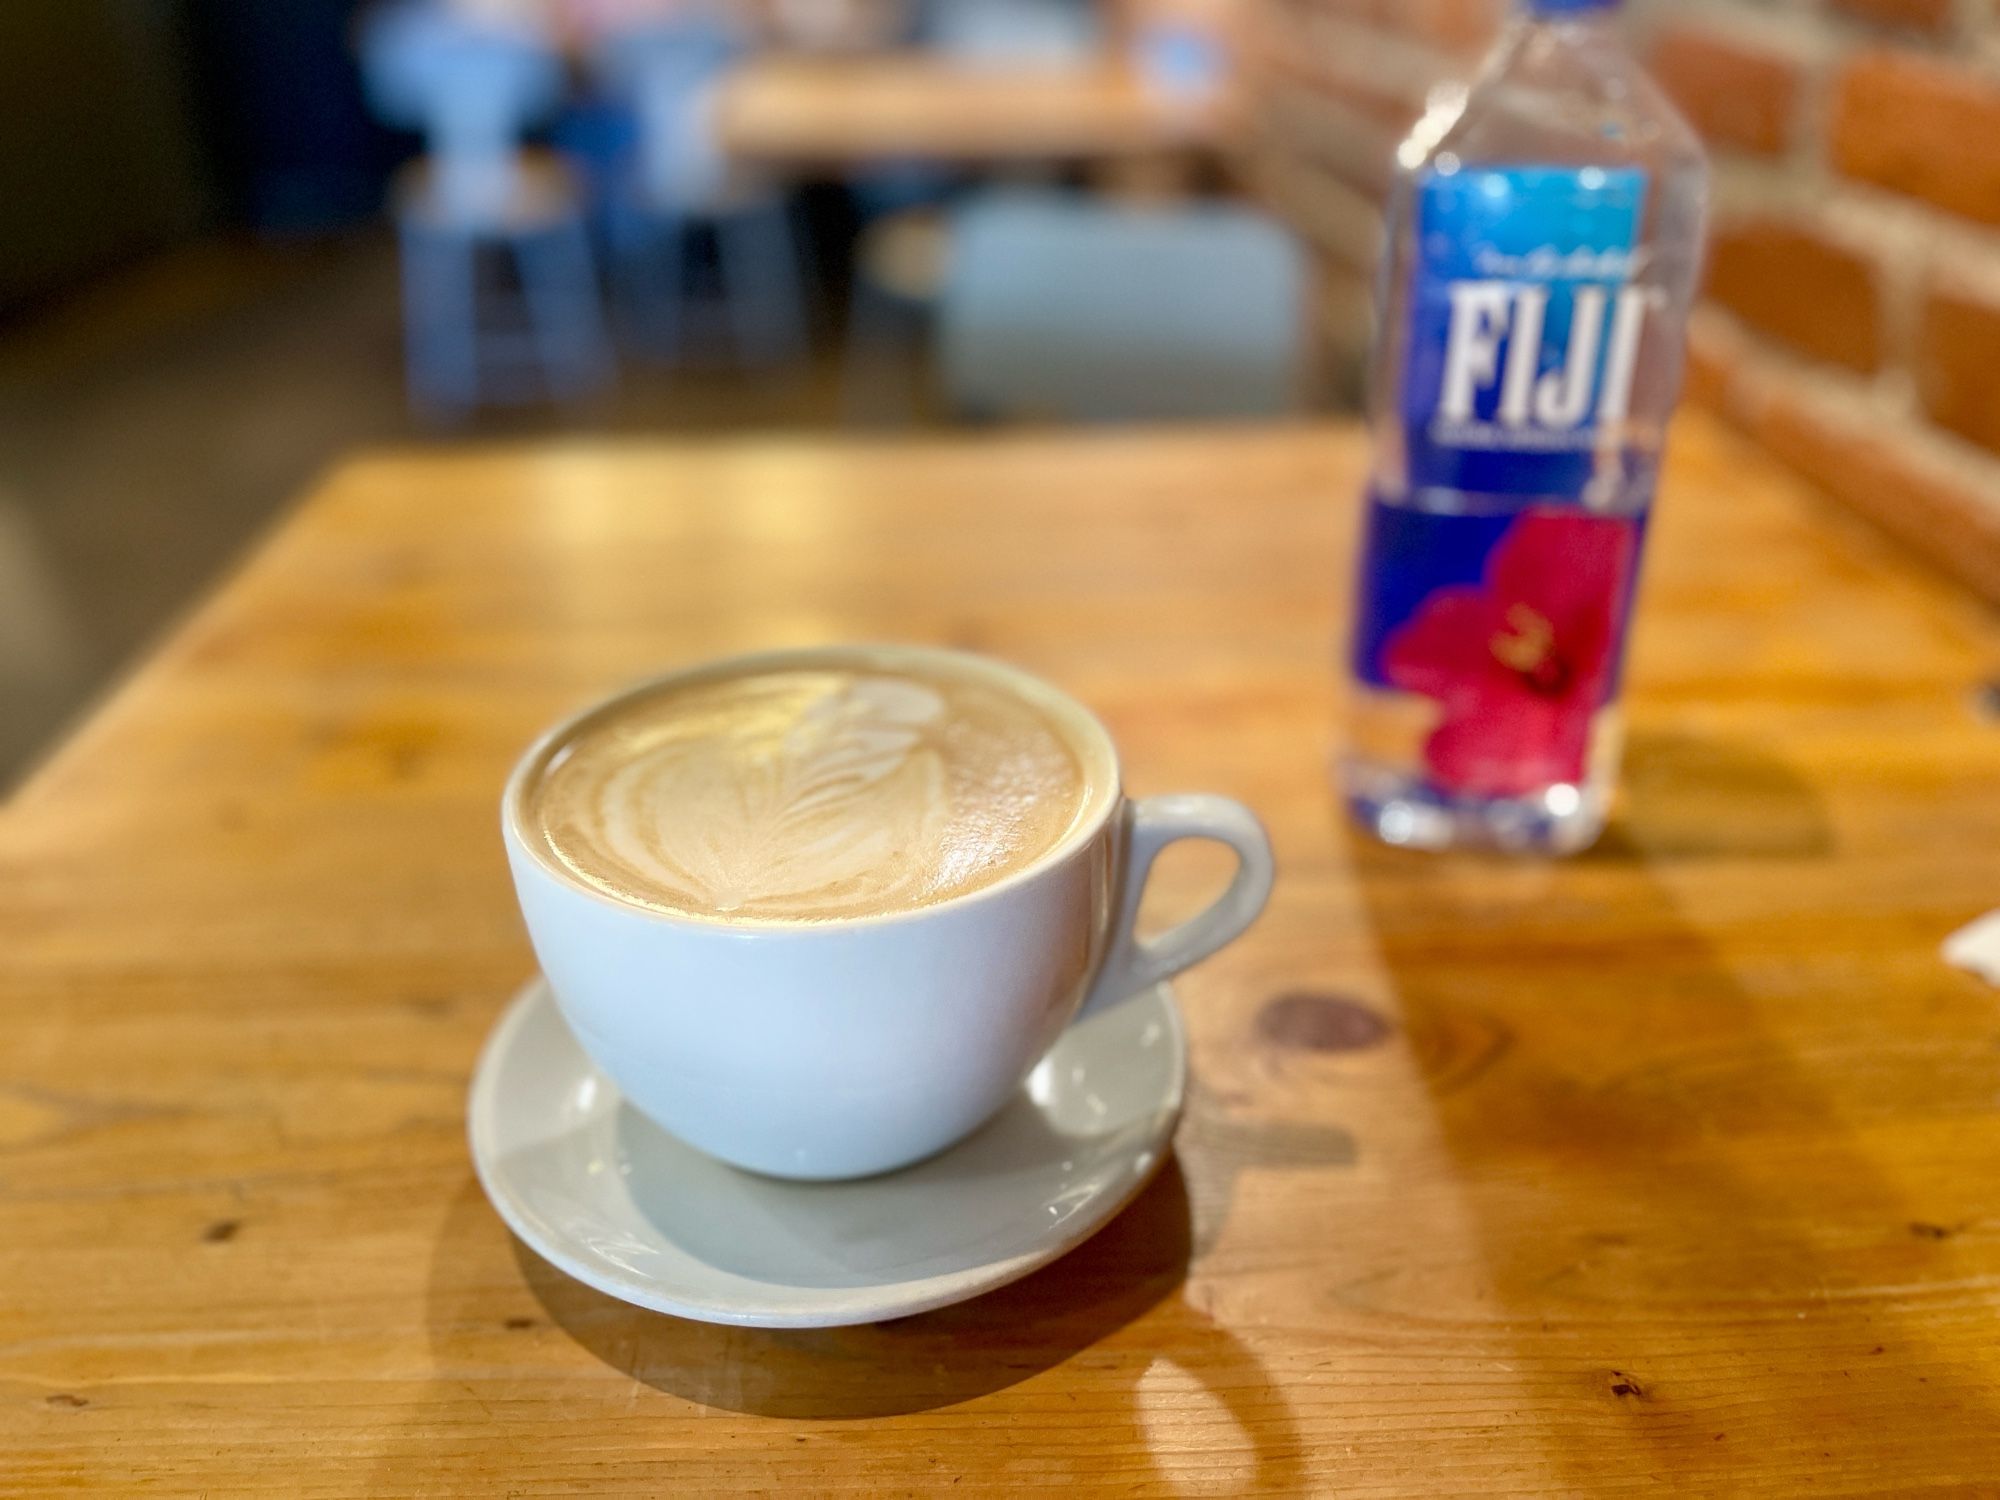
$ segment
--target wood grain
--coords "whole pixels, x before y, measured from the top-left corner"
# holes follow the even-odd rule
[[[894,161],[979,165],[1157,156],[1217,146],[1223,138],[1231,112],[1223,99],[1188,100],[1151,88],[1135,70],[1118,61],[1071,68],[973,66],[922,54],[894,53],[841,59],[814,59],[773,53],[750,59],[725,80],[718,99],[719,134],[725,150],[738,160],[777,166],[857,166]]]
[[[1693,418],[1677,437],[1638,630],[1628,802],[1602,850],[1560,867],[1394,854],[1348,834],[1325,772],[1340,698],[1334,659],[1364,459],[1359,432],[1309,428],[908,442],[525,448],[374,455],[346,466],[70,740],[0,818],[0,1491],[234,1495],[1015,1493],[1032,1484],[1120,1494],[1982,1494],[2000,1483],[2000,1013],[1994,994],[1936,959],[1942,936],[2000,898],[2000,728],[1976,711],[1973,687],[2000,664],[1995,623],[1711,423]],[[1264,924],[1182,983],[1198,1079],[1176,1166],[1097,1241],[1025,1283],[964,1307],[874,1329],[790,1334],[716,1330],[632,1311],[568,1282],[513,1244],[472,1183],[461,1116],[475,1050],[530,961],[506,887],[493,805],[514,752],[555,713],[626,678],[720,651],[853,637],[949,642],[997,652],[1062,682],[1103,711],[1140,793],[1205,787],[1251,801],[1271,824],[1283,875]],[[1195,860],[1163,867],[1163,905],[1192,904],[1218,871]]]

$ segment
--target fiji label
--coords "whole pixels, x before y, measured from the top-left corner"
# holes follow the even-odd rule
[[[1616,694],[1645,518],[1591,514],[1572,506],[1531,505],[1498,513],[1442,514],[1396,507],[1376,498],[1370,502],[1354,645],[1356,674],[1365,685],[1431,702],[1421,768],[1431,782],[1453,795],[1514,797],[1585,778],[1595,715]]]
[[[1638,169],[1527,167],[1431,170],[1417,184],[1417,254],[1402,404],[1414,487],[1580,500],[1605,447],[1615,443],[1629,413],[1644,329],[1657,293],[1634,279],[1647,176]]]

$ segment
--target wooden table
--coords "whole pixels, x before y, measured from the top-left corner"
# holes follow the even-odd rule
[[[1103,161],[1204,149],[1220,145],[1231,112],[1224,97],[1183,99],[1151,87],[1137,71],[1118,61],[1083,67],[982,67],[913,53],[817,60],[776,54],[752,58],[726,80],[717,107],[723,149],[739,160],[777,166],[855,166],[888,161],[988,165],[1056,160]]]
[[[0,1489],[224,1495],[1017,1493],[1027,1485],[1126,1494],[1354,1493],[1993,1494],[2000,1467],[2000,996],[1938,962],[1938,940],[2000,897],[2000,733],[1973,693],[2000,660],[1994,621],[1810,498],[1742,443],[1693,418],[1680,431],[1638,630],[1629,807],[1600,852],[1560,867],[1393,853],[1347,833],[1324,773],[1339,692],[1332,664],[1364,458],[1358,431],[1294,429],[845,445],[566,446],[368,457],[346,466],[82,728],[0,815]],[[494,807],[503,772],[530,732],[564,707],[632,675],[719,651],[854,637],[901,637],[991,649],[1054,677],[1100,708],[1124,745],[1138,792],[1207,787],[1253,802],[1272,826],[1283,874],[1263,925],[1181,983],[1198,1076],[1176,1163],[1115,1225],[1067,1260],[980,1302],[888,1326],[801,1334],[719,1330],[638,1312],[570,1283],[512,1242],[473,1184],[461,1116],[481,1037],[531,964],[505,881]],[[1217,866],[1165,869],[1165,905],[1193,903]]]

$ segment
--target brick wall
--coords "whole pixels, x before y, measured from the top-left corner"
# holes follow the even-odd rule
[[[1739,425],[1807,476],[2000,602],[2000,0],[1632,0],[1626,22],[1636,49],[1713,145],[1717,168],[1715,227],[1705,301],[1693,331],[1689,394]],[[1256,0],[1245,17],[1244,49],[1260,98],[1251,168],[1262,190],[1318,247],[1325,269],[1324,322],[1335,365],[1356,383],[1384,197],[1396,143],[1427,105],[1465,76],[1507,9],[1506,0]]]

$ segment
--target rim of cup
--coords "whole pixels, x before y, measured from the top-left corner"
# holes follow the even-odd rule
[[[1090,842],[1100,833],[1123,799],[1120,766],[1112,736],[1097,715],[1072,695],[1020,667],[982,654],[930,646],[864,643],[852,645],[808,646],[742,653],[652,675],[628,684],[557,720],[534,739],[514,765],[502,795],[502,833],[544,872],[567,889],[621,912],[667,924],[758,934],[822,932],[905,923],[965,908],[1033,881]],[[526,813],[527,796],[554,752],[587,724],[663,688],[755,672],[847,664],[892,673],[931,666],[933,675],[981,678],[1029,701],[1058,721],[1066,740],[1085,756],[1083,806],[1062,837],[1027,864],[992,883],[936,902],[873,914],[824,918],[721,917],[641,905],[591,885],[561,863]]]

